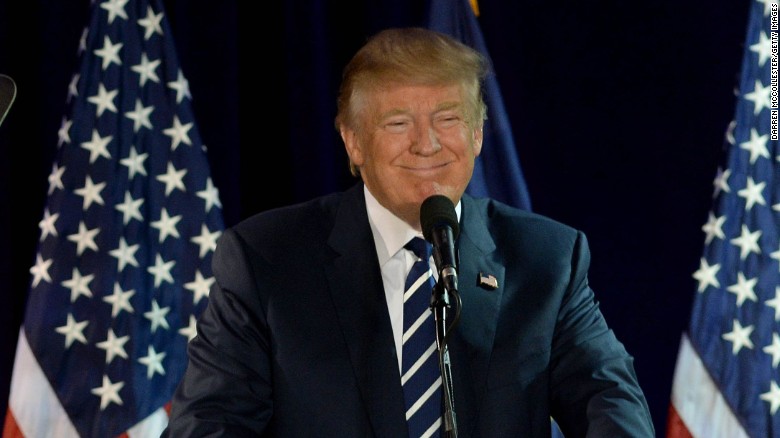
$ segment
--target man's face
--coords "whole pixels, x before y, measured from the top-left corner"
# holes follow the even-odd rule
[[[459,201],[472,175],[475,160],[481,151],[482,139],[481,125],[470,127],[466,120],[466,108],[460,85],[445,86],[405,85],[390,85],[365,94],[358,132],[346,129],[341,131],[350,160],[359,167],[364,183],[382,205],[419,230],[419,206],[428,197],[434,194],[446,195],[455,203]]]

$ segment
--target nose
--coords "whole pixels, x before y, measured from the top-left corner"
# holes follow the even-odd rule
[[[417,125],[420,127],[414,130],[412,145],[412,152],[421,155],[432,155],[439,151],[442,147],[438,139],[436,132],[430,124],[422,123],[424,124]]]

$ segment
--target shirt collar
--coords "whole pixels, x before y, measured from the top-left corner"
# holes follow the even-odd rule
[[[364,193],[369,221],[373,235],[380,266],[382,266],[400,250],[401,250],[406,243],[414,237],[423,237],[421,233],[415,230],[404,221],[396,216],[389,210],[380,204],[376,199],[364,184]],[[454,209],[460,222],[461,210],[461,202],[458,202]]]

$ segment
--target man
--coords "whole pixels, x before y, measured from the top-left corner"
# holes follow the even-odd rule
[[[253,216],[223,233],[213,258],[215,282],[189,350],[189,365],[172,403],[169,436],[384,437],[458,435],[465,437],[550,437],[552,416],[567,437],[653,437],[654,433],[648,407],[633,370],[632,359],[605,323],[587,279],[589,252],[584,234],[544,217],[464,194],[482,145],[486,109],[479,90],[488,66],[479,53],[444,35],[429,30],[414,28],[384,30],[368,41],[345,68],[336,121],[354,172],[363,181],[347,191]],[[457,242],[460,309],[458,325],[447,334],[452,386],[440,374],[424,383],[422,390],[410,388],[420,364],[435,360],[431,311],[425,312],[416,324],[428,328],[428,355],[419,361],[406,353],[408,322],[404,320],[404,296],[415,289],[403,283],[415,261],[436,268],[427,255],[416,255],[404,245],[421,234],[420,207],[431,195],[444,195],[454,204],[459,231]],[[451,422],[443,409],[447,387],[454,407]],[[433,419],[424,416],[422,405],[435,404]],[[412,389],[424,397],[407,405]]]

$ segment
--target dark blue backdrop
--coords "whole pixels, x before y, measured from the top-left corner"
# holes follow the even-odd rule
[[[713,177],[721,160],[723,135],[734,110],[734,91],[742,53],[748,2],[720,0],[703,4],[672,1],[644,2],[549,2],[525,0],[480,0],[480,21],[511,123],[534,210],[586,231],[594,254],[590,281],[611,325],[636,359],[637,372],[648,398],[659,436],[663,433],[679,337],[687,324],[703,242],[702,227],[710,207]],[[352,183],[342,146],[332,124],[340,69],[369,34],[388,26],[422,25],[425,15],[425,2],[409,0],[242,2],[235,1],[165,0],[184,72],[189,80],[199,129],[209,150],[213,177],[221,195],[227,226],[255,212],[344,188]],[[50,171],[67,90],[89,1],[0,0],[0,72],[15,78],[19,88],[17,100],[0,129],[0,294],[0,414],[5,410],[16,339],[30,277]]]

